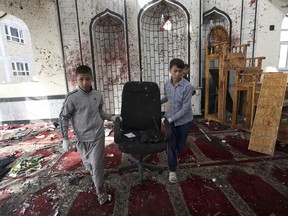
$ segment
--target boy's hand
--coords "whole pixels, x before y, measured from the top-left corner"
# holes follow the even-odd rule
[[[111,121],[115,122],[117,117],[119,117],[121,122],[122,120],[122,119],[120,115],[114,115],[113,117],[112,115]]]
[[[68,152],[69,150],[70,145],[71,147],[71,143],[69,139],[63,139],[62,142],[62,147],[64,152]]]

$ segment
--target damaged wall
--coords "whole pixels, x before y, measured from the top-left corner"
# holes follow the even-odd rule
[[[60,20],[61,25],[63,42],[65,67],[66,67],[69,90],[75,88],[75,67],[83,63],[93,67],[96,79],[94,85],[99,90],[103,93],[106,106],[111,101],[116,101],[115,96],[121,98],[121,85],[119,88],[115,73],[111,78],[114,82],[111,88],[109,86],[109,78],[104,77],[102,82],[96,83],[103,78],[98,74],[106,69],[107,65],[101,69],[99,64],[105,56],[96,57],[93,52],[99,52],[93,46],[94,36],[90,26],[94,24],[94,19],[108,11],[111,14],[122,18],[125,31],[124,40],[126,50],[127,60],[125,68],[131,80],[142,80],[140,60],[143,56],[140,56],[139,43],[140,39],[138,21],[141,21],[139,14],[143,13],[151,7],[162,1],[154,1],[116,0],[107,2],[97,1],[86,1],[86,2],[71,0],[57,1],[59,2]],[[191,82],[196,87],[200,86],[198,69],[199,65],[198,51],[199,23],[199,12],[200,8],[199,1],[193,1],[193,5],[190,0],[184,0],[179,2],[171,1],[166,2],[178,8],[190,16],[190,30],[189,34],[190,52],[190,59],[187,61],[187,56],[181,58],[185,61],[190,62],[191,67]],[[193,98],[193,110],[195,114],[201,115],[200,105],[201,91],[199,90]],[[114,99],[110,99],[106,98],[107,93],[102,89],[102,85],[106,85],[107,89],[120,89],[120,91],[111,93],[114,95]],[[119,113],[121,109],[117,108],[110,109],[106,107],[106,111],[112,113]],[[163,93],[163,86],[159,84],[162,95]],[[108,54],[110,61],[111,59],[111,54]],[[152,52],[147,57],[154,55]],[[169,70],[163,72],[169,74]]]
[[[25,82],[18,84],[0,84],[1,111],[0,121],[12,121],[34,119],[46,119],[57,118],[65,94],[76,87],[75,68],[81,64],[86,64],[92,67],[95,79],[93,85],[104,94],[107,111],[111,113],[119,113],[120,100],[122,84],[128,80],[127,72],[131,80],[141,80],[140,60],[142,56],[139,47],[140,36],[138,22],[143,14],[152,6],[162,2],[158,0],[114,0],[108,1],[88,0],[84,1],[70,0],[41,1],[37,0],[1,0],[0,5],[0,10],[13,15],[23,20],[30,30],[31,38],[35,60],[35,73],[40,81],[36,82]],[[205,37],[203,30],[203,14],[211,9],[216,8],[223,14],[231,19],[231,44],[236,45],[249,43],[248,57],[257,56],[265,56],[266,58],[263,62],[264,67],[268,65],[278,66],[280,30],[283,17],[288,13],[287,0],[243,0],[231,1],[225,0],[221,1],[213,0],[170,0],[164,1],[178,8],[186,14],[189,21],[189,55],[182,58],[190,63],[191,73],[190,82],[196,87],[204,87],[202,81],[204,71],[203,66],[203,40],[205,44]],[[122,46],[116,57],[114,50],[104,50],[112,47],[110,43],[104,48],[105,43],[99,43],[101,47],[96,48],[98,31],[107,27],[99,28],[102,19],[113,20],[120,24],[124,30],[124,35],[116,32],[113,37],[121,36],[116,47]],[[192,99],[194,114],[201,115],[201,92],[200,88]],[[107,32],[100,37],[110,36]],[[118,74],[124,74],[120,80]],[[269,29],[274,24],[274,30]],[[101,64],[105,60],[106,64]]]

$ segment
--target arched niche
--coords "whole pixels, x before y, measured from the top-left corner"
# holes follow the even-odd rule
[[[104,110],[109,113],[114,114],[114,113],[119,114],[121,107],[121,99],[123,84],[129,80],[125,39],[125,35],[123,19],[121,16],[108,10],[107,10],[93,18],[90,27],[92,38],[92,53],[94,73],[94,81],[97,89],[102,92],[104,103]]]
[[[156,82],[160,87],[162,93],[163,91],[165,82],[169,77],[169,62],[174,58],[180,58],[189,64],[190,47],[189,38],[189,16],[185,8],[177,2],[167,1],[161,1],[155,2],[145,5],[138,14],[138,28],[139,48],[140,54],[139,58],[140,64],[140,80],[147,81],[151,81]]]
[[[214,7],[210,10],[206,11],[203,15],[202,35],[202,39],[201,50],[202,48],[201,56],[202,74],[202,78],[205,78],[205,63],[206,49],[206,45],[207,37],[213,27],[218,26],[223,26],[226,30],[228,33],[229,41],[229,45],[230,47],[231,39],[232,25],[232,21],[228,14],[223,11],[218,9],[217,7]]]
[[[202,35],[201,44],[201,68],[202,86],[205,86],[205,82],[206,76],[205,72],[206,70],[205,66],[206,54],[206,43],[208,39],[208,36],[212,29],[216,26],[221,26],[225,29],[228,34],[228,42],[230,47],[231,39],[232,25],[232,21],[228,14],[221,10],[216,7],[213,7],[213,8],[203,13]],[[204,97],[205,93],[205,89],[203,89],[203,92],[201,101],[201,108],[204,109],[204,103],[205,99]]]

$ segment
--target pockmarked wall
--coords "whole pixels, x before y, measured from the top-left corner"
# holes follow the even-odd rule
[[[129,72],[131,80],[141,80],[140,52],[139,43],[141,37],[139,33],[139,14],[144,14],[146,10],[151,10],[152,6],[164,1],[158,0],[113,0],[109,1],[91,0],[28,0],[0,0],[0,10],[21,19],[27,26],[30,32],[33,54],[35,61],[33,66],[35,79],[19,83],[0,83],[0,122],[25,120],[54,119],[58,117],[66,92],[72,90],[77,86],[75,72],[76,67],[81,64],[86,64],[92,67],[95,77],[99,76],[99,71],[105,64],[99,66],[99,62],[115,60],[113,56],[99,56],[105,38],[96,38],[97,34],[103,36],[108,35],[100,31],[106,27],[101,28],[102,18],[115,19],[124,31],[118,44],[125,43],[125,65],[115,69],[116,72]],[[197,90],[196,95],[192,97],[193,109],[195,115],[201,114],[201,103],[204,86],[202,81],[203,75],[203,57],[201,47],[205,38],[203,26],[203,14],[216,8],[220,15],[227,17],[231,20],[231,45],[249,44],[248,57],[264,56],[263,66],[278,66],[279,46],[281,25],[284,15],[288,13],[287,0],[259,0],[255,1],[249,0],[222,1],[214,0],[165,0],[165,4],[176,6],[190,20],[188,33],[190,50],[188,59],[190,63],[190,81]],[[115,74],[111,74],[110,80],[97,81],[98,87],[94,81],[93,86],[107,89],[107,83],[113,87],[113,83],[120,79],[114,79]],[[121,88],[119,88],[116,95],[111,95],[115,98],[120,96]],[[118,82],[109,94],[119,87]],[[103,73],[110,70],[103,68]],[[4,70],[2,64],[0,69]]]
[[[139,14],[144,12],[152,6],[162,2],[161,1],[141,0],[143,1],[133,0],[91,1],[62,0],[58,1],[60,14],[60,25],[62,32],[64,56],[64,62],[68,82],[69,90],[74,89],[76,85],[75,78],[75,68],[80,64],[86,64],[92,67],[96,77],[98,72],[97,64],[106,56],[94,57],[92,51],[97,52],[92,45],[93,39],[91,31],[91,27],[95,18],[101,14],[105,14],[107,11],[114,16],[121,17],[125,31],[125,42],[127,59],[127,63],[131,80],[141,80],[140,67],[140,57],[139,42],[140,38],[139,31]],[[197,93],[192,99],[194,114],[201,115],[201,109],[200,105],[201,95],[201,84],[199,81],[199,45],[200,15],[199,17],[200,7],[198,0],[189,1],[191,0],[171,1],[167,0],[166,4],[176,5],[184,11],[187,12],[190,19],[189,33],[190,53],[189,60],[191,67],[191,74],[190,81],[197,89]],[[160,89],[162,94],[164,94],[163,89]],[[169,70],[167,70],[166,74],[169,74]],[[92,65],[96,65],[94,69]]]
[[[57,7],[56,2],[47,0],[43,1],[33,0],[28,1],[16,0],[9,1],[7,0],[0,0],[0,10],[10,16],[14,16],[20,19],[27,25],[30,35],[34,59],[33,70],[33,80],[14,83],[5,82],[0,84],[0,122],[11,122],[41,120],[46,120],[57,119],[59,115],[60,109],[67,91],[63,63],[61,39],[58,22]]]

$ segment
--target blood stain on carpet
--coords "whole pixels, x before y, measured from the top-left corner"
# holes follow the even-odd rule
[[[71,151],[63,154],[57,162],[58,163],[54,164],[51,170],[54,172],[66,170],[64,171],[72,171],[76,169],[81,166],[83,165],[80,154],[77,152]]]
[[[53,215],[55,210],[54,206],[59,202],[60,198],[59,191],[56,185],[57,184],[52,184],[43,188],[32,194],[27,195],[26,197],[20,205],[20,206],[13,215],[16,216],[21,215],[30,216]]]
[[[202,177],[194,175],[188,177],[185,181],[181,183],[181,188],[184,199],[188,209],[191,215],[240,215],[230,202],[222,191],[217,186],[212,180],[202,178]]]
[[[230,160],[234,159],[233,154],[230,152],[223,146],[216,141],[210,141],[203,137],[203,139],[201,138],[199,138],[194,142],[196,145],[201,151],[205,156],[213,160]]]
[[[112,196],[112,200],[102,205],[99,204],[98,201],[96,193],[92,187],[88,191],[79,193],[73,203],[67,215],[72,216],[78,216],[83,215],[87,216],[104,215],[102,216],[109,215],[113,215],[114,206],[115,198],[115,194],[114,189],[108,188],[107,189],[107,193],[111,194]]]
[[[174,210],[165,186],[155,181],[148,179],[146,182],[146,186],[139,184],[133,187],[130,191],[128,211],[128,215],[131,216],[139,215],[144,216],[156,215],[159,216],[170,216],[175,215]]]
[[[242,198],[253,211],[254,211],[255,215],[287,215],[288,209],[288,199],[282,195],[274,188],[270,184],[266,183],[263,179],[258,176],[247,173],[243,171],[234,169],[230,172],[228,176],[228,180],[234,189]]]

